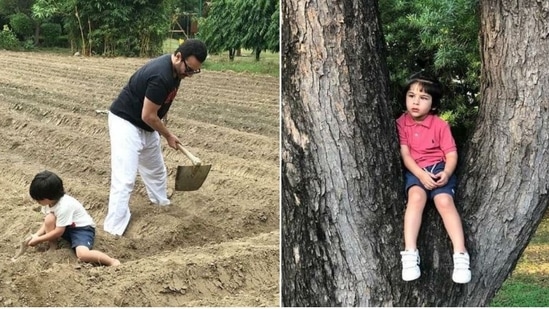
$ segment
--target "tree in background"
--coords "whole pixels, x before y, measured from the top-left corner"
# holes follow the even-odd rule
[[[478,8],[470,10],[479,14],[481,71],[479,113],[473,135],[468,141],[468,151],[458,150],[464,158],[460,172],[456,204],[462,215],[473,276],[470,284],[460,285],[451,282],[452,248],[440,218],[433,207],[426,207],[419,242],[422,272],[420,279],[412,282],[402,282],[399,250],[403,247],[402,233],[404,205],[402,172],[389,88],[389,73],[386,59],[387,47],[382,34],[377,0],[320,1],[286,0],[282,8],[282,152],[281,180],[282,226],[282,301],[284,306],[469,306],[486,306],[515,266],[549,204],[549,93],[545,90],[549,85],[549,46],[546,39],[546,20],[538,17],[546,15],[547,6],[535,1],[481,0]]]
[[[261,51],[270,49],[274,52],[278,51],[278,37],[274,38],[272,37],[272,33],[270,33],[271,37],[269,37],[269,30],[273,27],[279,27],[278,19],[273,21],[273,15],[277,8],[277,1],[269,0],[237,0],[237,10],[239,13],[240,22],[244,27],[240,29],[241,41],[241,46],[246,49],[250,49],[254,52],[256,61],[259,61]],[[272,39],[272,43],[267,41],[268,37]]]
[[[4,25],[1,30],[0,33],[0,49],[15,50],[19,49],[19,41],[18,41],[16,36],[13,32],[9,27],[8,25]]]
[[[0,20],[4,19],[5,21],[9,21],[9,23],[14,32],[19,36],[19,39],[24,40],[32,39],[34,41],[34,45],[38,45],[40,32],[40,21],[33,18],[32,13],[32,6],[35,0],[0,0]],[[0,26],[6,23],[0,23]]]
[[[162,44],[167,35],[174,17],[187,29],[194,29],[198,18],[202,16],[205,2],[201,0],[157,0],[153,1],[137,0],[124,1],[42,0],[0,0],[0,25],[9,24],[20,40],[28,40],[28,36],[33,36],[35,46],[43,45],[50,46],[54,45],[64,47],[70,44],[72,51],[78,51],[84,54],[120,55],[133,56],[131,55],[152,56],[162,52]],[[50,36],[56,33],[60,25],[62,32],[60,37],[52,40]],[[44,26],[48,36],[40,31]],[[28,30],[32,27],[33,31]]]
[[[64,27],[69,36],[72,47],[79,49],[82,54],[89,55],[94,54],[134,56],[153,56],[162,53],[162,45],[169,27],[170,21],[169,12],[173,7],[173,1],[161,1],[133,0],[121,2],[117,1],[87,0],[66,0],[62,1],[46,0],[36,0],[32,8],[34,18],[46,21],[59,15],[64,21]]]
[[[279,7],[278,0],[212,0],[208,8],[208,12],[206,17],[200,19],[199,24],[199,36],[207,45],[211,53],[217,53],[225,51],[229,51],[229,59],[233,60],[237,49],[244,48],[253,50],[256,60],[260,60],[260,53],[265,50],[278,51],[279,41],[279,37],[275,33],[279,27],[279,21],[277,11]]]
[[[240,31],[244,26],[235,7],[236,0],[214,0],[209,3],[207,17],[199,19],[199,37],[205,42],[208,47],[209,52],[213,54],[225,51],[229,51],[229,59],[234,60],[236,50],[242,47]]]
[[[267,50],[274,51],[279,51],[280,45],[280,2],[276,0],[276,6],[274,11],[271,16],[271,20],[265,36],[265,39],[267,43]]]

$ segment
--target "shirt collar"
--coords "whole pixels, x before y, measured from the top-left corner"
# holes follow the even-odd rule
[[[430,128],[433,122],[434,116],[431,114],[428,115],[424,120],[420,122],[416,122],[410,115],[408,112],[406,112],[405,117],[405,125],[408,126],[412,126],[419,125],[423,126],[427,128]]]

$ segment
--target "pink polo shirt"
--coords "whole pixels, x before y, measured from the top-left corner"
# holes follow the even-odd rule
[[[415,122],[408,113],[405,113],[397,119],[397,127],[399,136],[400,144],[408,146],[411,156],[420,167],[423,168],[445,160],[445,155],[450,152],[457,151],[456,145],[451,133],[450,126],[443,120],[437,116],[433,115],[429,115],[420,123]]]

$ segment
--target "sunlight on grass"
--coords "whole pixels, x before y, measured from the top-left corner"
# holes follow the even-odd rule
[[[546,216],[539,225],[537,230],[530,243],[523,253],[515,269],[512,274],[504,283],[502,287],[493,300],[490,306],[497,307],[549,307],[549,217]]]
[[[218,71],[222,71],[243,72],[266,75],[277,77],[279,76],[279,53],[274,53],[266,51],[261,52],[259,61],[255,61],[255,55],[249,50],[242,50],[241,56],[237,56],[233,61],[229,61],[228,52],[226,51],[220,54],[210,54],[202,67],[207,70]],[[179,44],[178,40],[172,39],[167,39],[164,43],[164,52],[171,53],[176,50]]]
[[[491,306],[496,307],[544,307],[549,306],[549,289],[536,284],[527,283],[527,278],[524,280],[513,280],[505,285],[492,302]]]

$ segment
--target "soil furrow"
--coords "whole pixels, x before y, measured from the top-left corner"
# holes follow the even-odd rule
[[[4,194],[0,200],[0,222],[5,228],[0,234],[0,305],[11,306],[221,306],[278,306],[279,180],[278,79],[247,74],[207,71],[183,82],[181,90],[170,112],[168,125],[193,152],[213,167],[203,186],[198,191],[173,193],[170,207],[163,208],[150,204],[143,183],[138,177],[130,203],[132,218],[126,233],[120,238],[113,238],[101,229],[107,210],[110,179],[110,147],[106,115],[94,110],[108,108],[130,75],[148,60],[135,58],[91,58],[31,52],[23,53],[0,51],[0,104],[8,108],[0,121],[0,168],[4,174],[0,181]],[[39,205],[28,196],[28,187],[34,175],[44,169],[52,170],[63,178],[66,191],[82,202],[97,223],[95,248],[122,260],[122,265],[116,269],[79,264],[73,252],[61,242],[58,250],[43,253],[43,247],[30,248],[12,264],[10,260],[25,235],[38,229],[43,219]],[[169,187],[173,189],[177,166],[191,164],[183,154],[169,148],[163,139],[164,156],[169,175]],[[86,294],[85,298],[73,297]]]

